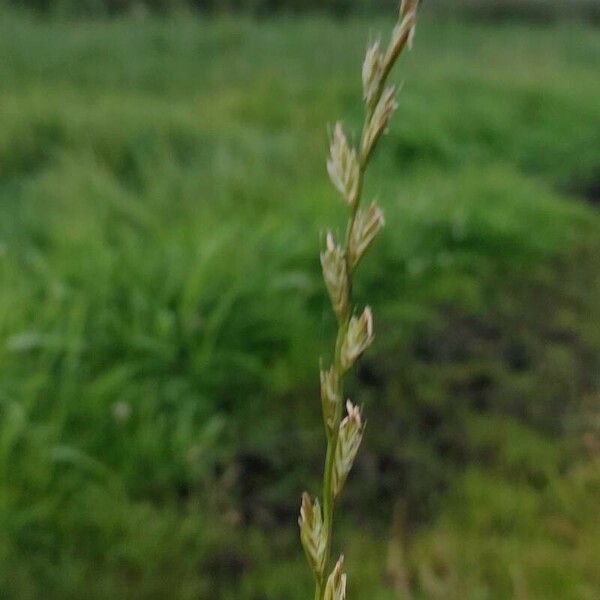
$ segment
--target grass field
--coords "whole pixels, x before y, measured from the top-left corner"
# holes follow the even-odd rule
[[[318,252],[325,224],[344,218],[325,173],[326,125],[341,115],[350,127],[360,124],[359,69],[368,34],[387,30],[385,21],[195,19],[46,22],[7,13],[0,15],[0,592],[1,598],[206,598],[228,600],[301,600],[312,590],[299,548],[295,522],[301,490],[317,486],[323,445],[318,398],[318,356],[326,353],[333,328],[320,278]],[[415,50],[400,66],[403,88],[398,116],[378,155],[366,188],[385,208],[388,226],[360,274],[357,296],[372,301],[377,321],[377,345],[350,387],[370,415],[364,449],[350,482],[340,537],[347,554],[350,598],[519,599],[593,600],[600,596],[600,379],[600,219],[597,202],[600,177],[600,34],[583,23],[478,25],[428,19],[420,24]]]

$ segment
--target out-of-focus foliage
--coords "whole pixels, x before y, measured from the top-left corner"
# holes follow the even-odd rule
[[[3,13],[0,21],[0,370],[0,593],[10,598],[197,598],[299,600],[310,593],[295,526],[300,488],[317,481],[322,454],[317,355],[326,351],[333,327],[319,270],[318,251],[322,226],[344,214],[325,174],[326,123],[341,113],[350,129],[359,125],[359,67],[367,31],[386,27],[371,20],[193,20],[42,21]],[[367,183],[367,196],[377,196],[387,215],[387,228],[364,264],[356,298],[368,298],[378,315],[376,344],[350,391],[369,414],[364,450],[347,487],[345,537],[353,597],[392,599],[411,589],[417,598],[597,598],[598,531],[600,219],[597,211],[600,135],[599,35],[585,23],[527,27],[422,20],[417,49],[400,67],[407,84],[401,93],[399,114]],[[391,515],[395,509],[398,533],[389,545]]]
[[[249,12],[263,14],[278,12],[296,12],[315,11],[326,12],[338,15],[347,15],[352,13],[377,12],[388,14],[399,4],[399,0],[0,0],[0,7],[3,3],[10,6],[25,7],[44,13],[54,13],[74,15],[105,15],[132,12],[139,16],[148,11],[161,13],[194,10],[214,12]],[[577,16],[596,20],[600,19],[600,0],[423,0],[424,10],[438,14],[461,15],[475,18],[544,20]]]

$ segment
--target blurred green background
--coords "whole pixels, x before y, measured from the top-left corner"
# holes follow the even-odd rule
[[[299,2],[168,2],[3,0],[0,12],[0,598],[75,598],[299,600],[311,597],[311,581],[296,536],[300,491],[318,489],[324,446],[318,395],[318,356],[328,357],[334,326],[320,276],[318,253],[325,227],[342,228],[344,210],[326,177],[327,127],[340,117],[356,132],[361,122],[360,67],[367,40],[394,25],[393,2],[373,11],[374,2],[314,2],[315,13]],[[597,599],[600,595],[600,126],[600,42],[597,1],[551,2],[425,2],[413,52],[402,60],[395,79],[404,82],[397,114],[367,180],[366,197],[378,197],[388,225],[359,271],[355,297],[374,308],[377,340],[348,387],[369,418],[366,438],[342,504],[334,551],[346,552],[350,599]],[[189,6],[220,9],[215,16]]]

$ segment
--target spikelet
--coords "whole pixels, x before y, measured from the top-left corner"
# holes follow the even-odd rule
[[[407,45],[410,51],[412,47],[416,25],[417,11],[419,3],[419,0],[402,0],[400,11],[401,26],[405,23],[405,27],[408,31]]]
[[[334,497],[338,497],[344,485],[348,475],[352,467],[363,436],[364,428],[359,407],[354,406],[348,399],[347,404],[347,415],[342,421],[340,425],[339,434],[335,455],[332,484]]]
[[[384,68],[389,69],[397,59],[405,47],[411,48],[414,36],[416,21],[416,13],[418,4],[418,0],[403,0],[400,11],[400,20],[393,30],[390,43],[383,60]]]
[[[341,555],[327,581],[324,594],[324,600],[345,600],[346,596],[346,574],[343,570],[344,564],[344,557]]]
[[[351,270],[355,268],[361,258],[371,243],[385,223],[383,212],[374,202],[369,207],[358,209],[353,227],[349,238],[348,257],[348,265]]]
[[[320,505],[318,499],[312,502],[310,496],[305,492],[302,496],[302,501],[299,520],[300,534],[302,544],[308,561],[311,568],[315,574],[322,576],[325,565],[326,541],[326,534],[324,530],[322,515]]]
[[[370,111],[374,109],[377,101],[382,79],[384,63],[382,53],[380,47],[380,41],[378,40],[371,45],[367,51],[362,70],[363,96],[367,107]]]
[[[345,338],[342,344],[341,351],[341,366],[345,371],[351,368],[356,361],[371,344],[373,340],[373,324],[372,313],[370,307],[366,307],[360,317],[353,316],[349,323]]]
[[[391,118],[397,108],[396,95],[396,86],[389,86],[384,91],[375,108],[372,116],[366,128],[364,133],[361,151],[363,161],[367,160],[374,148],[381,135],[386,132]]]
[[[332,182],[341,194],[348,205],[353,206],[357,200],[360,174],[356,150],[350,147],[346,136],[340,123],[337,123],[334,128],[331,140],[330,149],[330,156],[327,162],[327,169]]]
[[[348,282],[346,262],[343,249],[337,244],[331,232],[328,232],[326,239],[326,248],[321,254],[321,262],[324,280],[331,300],[333,309],[339,320],[345,315],[348,309]]]
[[[329,369],[320,373],[322,407],[323,411],[323,416],[327,431],[328,436],[331,436],[334,432],[337,408],[341,401],[341,398],[337,389],[337,381],[338,377],[335,367],[331,366]]]

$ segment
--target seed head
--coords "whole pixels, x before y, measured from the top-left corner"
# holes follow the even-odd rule
[[[345,315],[348,309],[348,282],[346,262],[343,250],[335,241],[333,235],[329,232],[326,239],[326,248],[321,254],[321,262],[324,280],[335,312],[339,320]]]
[[[328,577],[325,572],[330,556],[333,507],[342,491],[356,458],[364,433],[365,428],[360,409],[349,400],[346,403],[346,414],[340,422],[343,397],[343,377],[373,341],[373,318],[369,306],[358,316],[351,312],[352,274],[360,260],[384,224],[383,213],[376,203],[364,208],[360,206],[363,176],[373,151],[382,135],[387,131],[391,118],[397,107],[395,86],[386,87],[386,82],[394,64],[402,51],[411,46],[419,0],[400,0],[400,15],[389,44],[384,50],[378,40],[368,47],[362,68],[362,82],[366,116],[360,145],[355,147],[349,143],[341,124],[336,124],[331,135],[327,170],[331,180],[349,207],[350,217],[345,246],[338,244],[331,233],[327,234],[325,247],[320,256],[324,279],[338,322],[334,365],[320,371],[322,411],[328,440],[326,470],[323,487],[324,515],[318,501],[303,493],[299,522],[302,544],[316,580],[316,596],[324,600],[346,600],[346,578],[343,554]]]
[[[332,484],[334,497],[339,495],[344,485],[348,475],[352,467],[362,439],[364,430],[360,409],[349,400],[347,402],[347,415],[342,421],[340,425],[338,441],[336,448],[333,473],[333,480]]]
[[[386,88],[378,102],[376,107],[365,131],[361,152],[364,160],[368,158],[382,134],[386,132],[391,118],[397,108],[396,95],[396,86],[390,86]]]
[[[385,223],[383,212],[374,202],[368,208],[360,208],[357,212],[354,224],[350,235],[348,251],[348,259],[350,270],[354,269],[362,256],[373,240]]]
[[[341,194],[348,205],[353,206],[357,199],[359,183],[359,167],[357,157],[356,150],[350,147],[346,136],[340,123],[337,123],[334,128],[330,146],[330,156],[327,162],[327,169],[332,182]]]
[[[341,348],[341,362],[344,370],[350,369],[356,361],[371,344],[373,340],[373,322],[371,309],[366,307],[360,317],[353,316],[349,323],[347,332]]]
[[[326,533],[324,529],[322,515],[320,505],[317,498],[312,502],[310,496],[305,492],[302,496],[302,500],[299,519],[300,535],[302,544],[310,566],[317,575],[322,576],[325,564],[326,544]]]
[[[343,571],[344,563],[344,558],[342,554],[340,557],[328,579],[325,590],[324,596],[324,600],[345,600],[346,596],[346,575]]]

